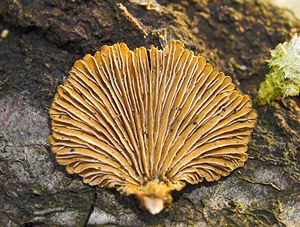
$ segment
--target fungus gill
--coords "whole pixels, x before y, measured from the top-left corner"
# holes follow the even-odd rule
[[[170,192],[182,189],[186,183],[195,184],[204,180],[213,181],[227,175],[236,168],[243,166],[247,158],[247,147],[252,130],[256,123],[257,114],[252,108],[250,97],[241,95],[237,92],[229,77],[215,69],[201,56],[195,56],[193,52],[186,49],[180,41],[171,41],[168,50],[162,50],[152,47],[148,50],[142,47],[132,51],[123,43],[103,47],[93,56],[88,54],[81,60],[76,61],[63,85],[59,86],[50,110],[52,132],[49,141],[58,163],[66,166],[68,173],[81,175],[85,183],[102,187],[115,188],[125,195],[136,195],[143,207],[153,214],[159,213],[166,204],[170,204],[172,200]]]

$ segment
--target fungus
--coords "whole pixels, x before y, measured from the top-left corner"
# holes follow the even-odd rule
[[[256,123],[257,114],[252,108],[250,97],[241,95],[236,91],[231,79],[212,67],[202,56],[195,56],[193,52],[186,49],[180,41],[171,41],[167,50],[162,50],[152,47],[148,50],[143,47],[131,51],[124,43],[104,46],[93,56],[88,54],[81,60],[76,61],[63,85],[59,86],[50,110],[52,132],[49,141],[58,163],[65,166],[68,173],[81,175],[86,184],[109,188],[115,188],[125,195],[135,195],[146,210],[153,214],[157,214],[172,201],[171,192],[175,190],[181,190],[187,183],[196,184],[203,181],[214,181],[243,165],[247,158],[247,147],[252,130]]]

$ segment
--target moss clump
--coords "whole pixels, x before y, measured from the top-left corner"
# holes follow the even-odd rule
[[[266,80],[261,83],[258,93],[257,100],[258,104],[263,105],[270,104],[273,100],[277,100],[282,97],[293,96],[299,95],[300,91],[300,38],[298,35],[294,35],[292,39],[288,42],[278,44],[273,51],[271,49],[271,58],[269,61],[270,72],[266,76]]]

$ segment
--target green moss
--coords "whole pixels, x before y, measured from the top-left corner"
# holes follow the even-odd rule
[[[289,96],[295,96],[299,95],[300,91],[300,38],[296,34],[291,41],[281,44],[277,45],[275,49],[271,51],[271,58],[269,62],[270,72],[266,76],[265,81],[261,83],[258,93],[257,100],[258,104],[265,105],[270,103],[275,100]]]

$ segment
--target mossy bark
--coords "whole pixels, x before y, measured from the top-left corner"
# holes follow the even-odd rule
[[[267,71],[266,61],[269,57],[269,49],[289,38],[300,29],[300,22],[289,12],[259,1],[221,0],[198,0],[117,1],[77,0],[71,1],[49,0],[39,1],[17,0],[2,0],[0,6],[0,33],[5,29],[9,30],[8,36],[0,38],[0,205],[0,226],[15,226],[26,224],[42,226],[55,225],[67,226],[100,225],[104,224],[133,226],[150,225],[172,225],[182,226],[193,225],[208,226],[231,225],[295,226],[300,225],[300,97],[284,99],[268,107],[255,107],[259,115],[258,124],[254,131],[252,141],[249,146],[249,159],[245,166],[217,182],[188,186],[180,192],[174,194],[175,202],[162,213],[156,216],[152,216],[139,209],[137,201],[130,197],[123,197],[113,190],[98,189],[84,185],[79,177],[68,175],[64,169],[56,164],[48,146],[47,137],[50,133],[49,116],[47,112],[58,85],[62,83],[74,61],[88,53],[94,53],[101,45],[119,42],[126,42],[130,48],[154,45],[162,48],[170,39],[181,39],[187,47],[204,56],[213,64],[232,77],[238,89],[254,98],[259,85]]]

